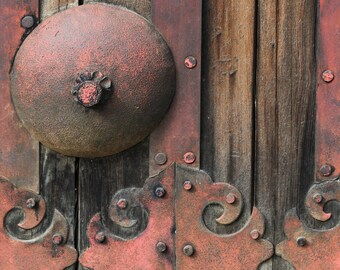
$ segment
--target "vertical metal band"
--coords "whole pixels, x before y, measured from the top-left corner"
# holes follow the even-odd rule
[[[0,22],[3,27],[0,33],[0,128],[0,175],[2,175],[21,187],[26,187],[37,192],[39,184],[39,149],[38,142],[33,140],[27,131],[20,122],[16,114],[11,101],[10,90],[10,70],[16,51],[23,39],[25,32],[30,31],[36,22],[35,20],[38,16],[38,12],[39,0],[29,0],[25,1],[0,1]]]
[[[340,171],[340,131],[339,127],[340,119],[340,56],[339,52],[340,36],[340,22],[339,18],[340,8],[340,2],[336,0],[320,0],[318,35],[318,48],[317,52],[318,66],[317,112],[316,125],[316,179],[321,180],[327,177],[335,177],[339,175]]]
[[[152,0],[152,19],[154,24],[167,42],[172,51],[176,65],[176,92],[174,100],[168,113],[159,126],[151,135],[150,142],[150,175],[153,175],[161,171],[170,164],[174,162],[187,164],[195,168],[199,168],[200,150],[200,99],[201,69],[201,48],[202,0],[189,0],[185,1],[177,0]]]

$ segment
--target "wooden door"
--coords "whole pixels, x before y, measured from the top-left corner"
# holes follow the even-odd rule
[[[41,144],[30,135],[17,119],[10,95],[10,75],[17,48],[44,21],[68,9],[90,4],[86,1],[31,0],[27,1],[1,1],[0,6],[0,20],[4,28],[0,38],[0,79],[2,83],[0,99],[0,146],[0,175],[5,176],[0,182],[0,199],[4,206],[0,216],[4,221],[0,231],[0,269],[328,269],[340,269],[339,209],[339,132],[336,128],[339,121],[338,54],[340,23],[338,16],[340,6],[336,0],[259,0],[201,1],[121,0],[95,1],[125,7],[154,23],[175,56],[177,82],[175,100],[160,125],[141,142],[116,154],[99,158],[81,158],[62,155]]]

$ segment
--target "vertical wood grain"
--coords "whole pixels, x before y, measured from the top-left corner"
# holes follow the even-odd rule
[[[134,11],[149,20],[151,20],[151,0],[84,0],[84,3],[91,2],[104,2],[106,3],[124,7],[130,10]]]
[[[78,5],[78,0],[41,0],[40,10],[41,16],[40,16],[42,21],[43,20],[52,15],[56,13],[69,8],[74,7]]]
[[[316,1],[312,0],[294,1],[259,0],[257,10],[257,49],[255,129],[256,133],[255,146],[255,196],[256,204],[267,219],[266,237],[275,244],[283,240],[283,220],[287,211],[303,202],[306,191],[313,180],[314,126],[315,94],[315,19]],[[261,269],[291,269],[290,265],[275,256],[271,261],[264,264]]]
[[[202,123],[201,146],[202,152],[201,167],[208,172],[214,181],[231,183],[239,189],[243,195],[245,204],[245,210],[243,216],[243,222],[248,219],[252,204],[252,175],[253,169],[252,160],[253,138],[253,119],[254,47],[255,3],[251,0],[237,0],[226,1],[220,0],[218,1],[203,1],[203,23],[202,102]]]

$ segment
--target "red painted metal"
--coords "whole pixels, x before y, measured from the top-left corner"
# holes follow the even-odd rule
[[[340,179],[336,179],[334,180],[324,181],[316,184],[312,186],[308,192],[305,203],[308,210],[311,215],[316,219],[321,221],[325,221],[330,219],[333,213],[324,213],[323,209],[326,203],[330,201],[335,200],[340,202]]]
[[[320,0],[318,31],[318,48],[317,52],[318,64],[318,79],[317,102],[316,143],[316,166],[317,172],[316,174],[317,180],[322,180],[326,177],[337,177],[340,173],[340,129],[338,128],[340,112],[340,56],[338,48],[340,43],[340,22],[339,18],[340,8],[340,1],[336,0]],[[333,166],[333,172],[327,175],[323,175],[321,167],[326,164]]]
[[[23,222],[17,225],[24,229],[30,229],[39,225],[44,217],[46,208],[44,200],[36,194],[26,189],[18,189],[6,179],[0,177],[0,200],[1,204],[0,211],[0,269],[12,270],[25,269],[29,269],[44,270],[49,269],[54,270],[61,270],[77,261],[77,253],[75,249],[68,245],[63,244],[67,240],[68,232],[68,227],[65,218],[57,211],[55,211],[53,219],[49,228],[42,234],[28,240],[20,240],[15,236],[11,236],[6,229],[6,221],[8,213],[15,208],[21,208],[25,213],[25,218]],[[32,199],[35,203],[33,207],[27,207],[26,201]],[[56,236],[57,234],[59,239],[57,243]]]
[[[285,220],[284,229],[288,239],[280,243],[276,247],[276,254],[289,262],[294,266],[296,270],[315,270],[313,269],[331,270],[340,269],[340,225],[324,231],[314,230],[304,226],[297,216],[295,209],[287,213]]]
[[[149,22],[135,13],[121,7],[96,3],[84,5],[66,10],[50,17],[42,22],[26,39],[17,53],[11,74],[12,96],[17,112],[26,128],[40,141],[48,147],[66,155],[85,157],[96,157],[110,155],[129,148],[144,139],[159,123],[168,110],[175,91],[175,67],[171,52],[161,36]],[[76,103],[71,93],[75,94],[80,104]]]
[[[167,170],[158,175],[147,180],[143,189],[134,189],[122,190],[115,195],[112,201],[110,209],[110,216],[113,221],[124,227],[132,227],[139,221],[133,220],[129,217],[129,211],[135,207],[142,206],[148,213],[149,217],[147,227],[138,237],[130,240],[125,240],[113,235],[103,224],[101,220],[100,214],[95,215],[91,221],[88,228],[88,236],[90,241],[91,247],[84,252],[80,257],[81,264],[87,267],[98,270],[131,269],[173,269],[174,257],[174,235],[175,221],[174,198],[175,194],[174,189],[174,166],[170,166]],[[117,202],[123,198],[128,201],[128,206],[125,210],[117,207]],[[162,187],[167,192],[160,198],[155,195],[155,189]],[[96,237],[99,233],[104,233],[105,237],[104,241],[96,241]],[[159,252],[160,246],[159,242],[165,243],[166,247],[165,251]]]
[[[273,252],[272,244],[268,241],[261,239],[265,227],[263,217],[255,207],[249,222],[238,232],[228,235],[218,235],[208,230],[203,221],[202,216],[205,208],[211,204],[218,204],[224,207],[224,213],[215,221],[221,224],[229,224],[235,221],[240,215],[242,204],[242,198],[240,192],[234,187],[226,183],[213,183],[208,175],[204,172],[178,166],[176,174],[176,269],[257,269],[260,263],[271,257]],[[190,191],[183,189],[183,182],[190,180],[192,187]],[[185,247],[190,244],[194,249],[193,254],[189,256],[186,252]],[[235,200],[231,205],[227,198],[231,193],[235,196]],[[255,229],[258,235],[254,241]]]
[[[273,252],[272,245],[267,241],[260,238],[264,232],[264,219],[255,207],[250,221],[239,232],[229,235],[218,235],[208,230],[202,219],[206,206],[218,204],[224,208],[223,214],[215,220],[221,224],[229,224],[238,219],[242,209],[242,196],[236,188],[226,183],[213,183],[210,178],[205,172],[176,165],[172,165],[159,175],[148,179],[143,189],[132,188],[118,191],[112,200],[109,212],[110,218],[117,224],[125,228],[134,228],[139,221],[130,217],[132,209],[142,206],[148,214],[148,225],[137,237],[130,240],[122,239],[112,234],[104,225],[99,214],[94,217],[88,226],[88,235],[92,246],[80,256],[80,261],[84,266],[96,269],[163,269],[194,269],[220,269],[256,269],[259,264],[270,257]],[[124,199],[127,207],[121,208],[119,202]],[[228,201],[228,194],[233,194],[234,198],[233,202]]]
[[[191,152],[195,155],[195,159],[189,166],[199,169],[200,153],[199,149],[200,117],[201,49],[202,0],[188,0],[184,1],[178,0],[152,0],[152,18],[153,22],[157,28],[162,34],[172,51],[176,65],[177,74],[176,87],[176,94],[168,114],[157,129],[151,134],[150,143],[150,175],[156,174],[173,162],[181,163],[185,163],[184,158],[185,153]],[[166,153],[168,162],[165,164],[157,164],[154,158],[157,153]]]
[[[39,183],[39,172],[38,143],[32,139],[26,129],[22,125],[17,116],[11,102],[10,91],[10,77],[9,75],[12,62],[17,49],[25,35],[25,29],[21,25],[21,20],[25,15],[29,14],[34,16],[38,16],[38,0],[28,0],[26,1],[0,1],[0,24],[2,28],[0,32],[0,83],[1,87],[0,104],[0,121],[1,125],[0,134],[0,174],[8,178],[14,183],[22,187],[30,188],[37,192]]]

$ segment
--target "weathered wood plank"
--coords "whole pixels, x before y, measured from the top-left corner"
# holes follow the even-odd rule
[[[220,0],[218,1],[203,1],[203,49],[202,76],[203,80],[202,99],[202,110],[201,167],[209,173],[214,181],[227,182],[237,186],[243,195],[245,204],[245,212],[238,227],[239,229],[243,222],[248,219],[252,203],[252,177],[253,119],[254,47],[255,3],[249,0],[237,0],[226,1]]]
[[[306,191],[313,180],[314,111],[315,101],[315,59],[314,55],[315,37],[315,19],[316,1],[312,0],[296,1],[263,1],[258,1],[257,58],[256,83],[256,113],[255,166],[255,196],[256,204],[267,219],[266,237],[276,244],[284,238],[283,229],[283,219],[288,209],[297,206],[303,202]],[[262,269],[291,269],[290,265],[275,256],[271,261],[263,265]]]
[[[105,2],[107,3],[125,7],[130,10],[134,11],[149,20],[151,20],[151,0],[93,0],[95,1],[89,0],[84,0],[84,3],[91,2]]]
[[[41,20],[43,20],[52,15],[60,11],[73,7],[78,5],[78,0],[41,0],[40,10],[41,14]]]

